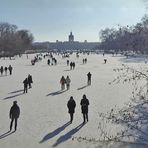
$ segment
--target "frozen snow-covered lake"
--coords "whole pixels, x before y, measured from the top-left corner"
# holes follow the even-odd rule
[[[79,147],[83,148],[92,147],[96,147],[92,144],[72,140],[73,137],[77,137],[98,138],[98,122],[99,124],[98,112],[106,112],[116,105],[116,106],[121,107],[128,101],[132,89],[129,84],[108,85],[108,82],[112,81],[117,75],[112,69],[120,67],[124,63],[134,67],[146,67],[147,64],[140,60],[139,62],[131,61],[127,61],[122,56],[114,57],[110,55],[104,55],[106,56],[92,54],[88,55],[82,55],[81,53],[78,59],[73,53],[68,60],[77,62],[75,70],[68,70],[70,69],[66,64],[67,59],[57,55],[54,55],[58,62],[57,66],[47,66],[47,58],[46,58],[32,66],[30,61],[34,55],[30,55],[28,60],[24,54],[21,58],[16,58],[13,60],[5,59],[7,60],[0,59],[0,66],[8,66],[11,64],[13,68],[13,73],[10,77],[9,75],[0,77],[0,135],[2,135],[8,131],[10,122],[9,115],[9,111],[13,101],[17,100],[21,110],[20,117],[18,123],[18,129],[14,134],[7,135],[0,139],[0,148],[48,148],[52,147],[67,148],[74,148]],[[83,126],[80,126],[83,121],[80,104],[83,95],[85,93],[90,102],[89,111],[89,122]],[[76,102],[76,108],[74,116],[74,120],[72,124],[66,125],[69,120],[69,116],[67,108],[67,102],[71,96],[73,96]],[[57,93],[61,89],[59,81],[62,75],[65,76],[69,75],[71,82],[71,89],[62,93]],[[33,87],[29,90],[27,94],[23,94],[22,90],[23,88],[23,81],[29,74],[31,74],[33,78]],[[87,83],[87,73],[92,72],[92,86],[85,87]],[[87,57],[87,64],[82,64],[82,59]],[[103,58],[107,58],[107,64],[104,64]]]

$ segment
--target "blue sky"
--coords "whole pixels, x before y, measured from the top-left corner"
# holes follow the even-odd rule
[[[75,36],[75,40],[79,41],[83,41],[86,39],[89,41],[99,41],[99,31],[104,28],[109,27],[117,27],[118,23],[122,26],[127,25],[133,25],[140,21],[144,14],[147,13],[145,0],[0,0],[0,17],[2,22],[6,22],[17,25],[19,29],[27,29],[31,31],[35,37],[35,41],[53,41],[57,40],[64,41],[68,40],[68,35],[71,30]]]

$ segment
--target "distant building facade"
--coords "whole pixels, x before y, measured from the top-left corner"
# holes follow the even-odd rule
[[[68,41],[64,41],[64,42],[56,40],[56,42],[36,42],[32,45],[34,46],[38,46],[37,45],[44,48],[51,50],[53,49],[62,50],[79,50],[90,49],[94,49],[99,46],[100,43],[98,42],[87,42],[87,40],[83,41],[85,42],[74,41],[74,35],[72,33],[71,31],[68,37]]]

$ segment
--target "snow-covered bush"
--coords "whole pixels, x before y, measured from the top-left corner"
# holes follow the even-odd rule
[[[131,83],[133,87],[132,96],[132,97],[129,102],[127,102],[123,108],[119,109],[116,107],[111,109],[109,112],[105,113],[99,113],[99,115],[101,119],[99,125],[99,130],[101,131],[100,138],[101,139],[112,141],[132,142],[137,143],[144,144],[148,144],[148,71],[146,70],[141,70],[143,69],[138,70],[127,66],[123,64],[122,68],[114,69],[114,71],[119,73],[117,77],[111,82],[108,84],[121,83]],[[110,129],[115,130],[115,128],[117,132],[108,132],[111,131],[107,129]]]

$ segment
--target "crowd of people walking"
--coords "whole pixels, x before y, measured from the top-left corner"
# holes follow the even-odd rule
[[[61,88],[61,90],[64,90],[65,88],[65,84],[68,91],[70,89],[70,85],[71,81],[68,75],[66,78],[63,76],[62,76],[60,80]]]
[[[11,65],[7,66],[9,67],[4,66],[6,67],[2,66],[0,68],[0,72],[2,76],[4,72],[6,76],[7,75],[7,71],[9,71],[9,75],[12,75],[12,71],[13,69]]]
[[[87,58],[84,58],[83,60],[83,64],[86,64],[87,62]]]
[[[10,125],[10,131],[12,130],[13,122],[15,122],[14,129],[16,132],[17,128],[17,123],[20,113],[20,108],[17,104],[17,101],[13,101],[13,105],[10,109],[10,111],[9,116],[11,120]],[[89,101],[84,93],[80,102],[81,110],[83,119],[83,123],[84,125],[87,121],[88,123],[88,111]],[[70,123],[72,123],[73,122],[76,105],[76,101],[74,100],[73,96],[71,96],[67,103],[68,112],[70,115]],[[60,80],[61,90],[62,91],[71,89],[70,88],[71,84],[71,80],[68,74],[66,77],[62,76]],[[23,84],[24,88],[23,91],[24,93],[28,93],[28,89],[32,88],[32,82],[33,84],[32,75],[28,74],[28,76],[23,80]],[[48,55],[42,57],[46,58],[46,56],[48,57],[47,62],[48,65],[56,65],[57,63],[56,57],[55,59],[52,54]],[[0,72],[2,76],[4,71],[7,76],[7,70],[9,70],[9,74],[11,75],[12,73],[12,69],[13,69],[11,65],[10,64],[8,68],[1,66],[0,68]],[[67,61],[67,66],[70,66],[70,70],[75,69],[75,62],[70,62],[68,59]],[[89,72],[88,71],[87,78],[87,85],[91,85],[91,78],[92,74]],[[39,55],[36,55],[32,61],[32,65],[34,65],[39,59]],[[83,60],[83,64],[87,63],[87,58],[84,58]],[[79,57],[79,54],[77,54],[77,57]],[[64,58],[69,58],[69,56],[68,56]]]
[[[28,88],[32,88],[32,85],[31,85],[33,82],[32,77],[29,73],[27,78],[25,78],[24,82],[23,80],[24,88],[24,93],[27,93],[28,92]]]
[[[83,115],[83,124],[87,122],[86,121],[88,122],[88,111],[89,101],[86,96],[85,93],[82,98],[80,103],[81,107],[81,111]],[[74,99],[73,100],[73,96],[71,96],[67,104],[68,110],[69,115],[70,113],[70,121],[72,124],[73,120],[73,119],[75,111],[76,103]]]
[[[74,70],[75,68],[75,62],[70,62],[70,70]]]

